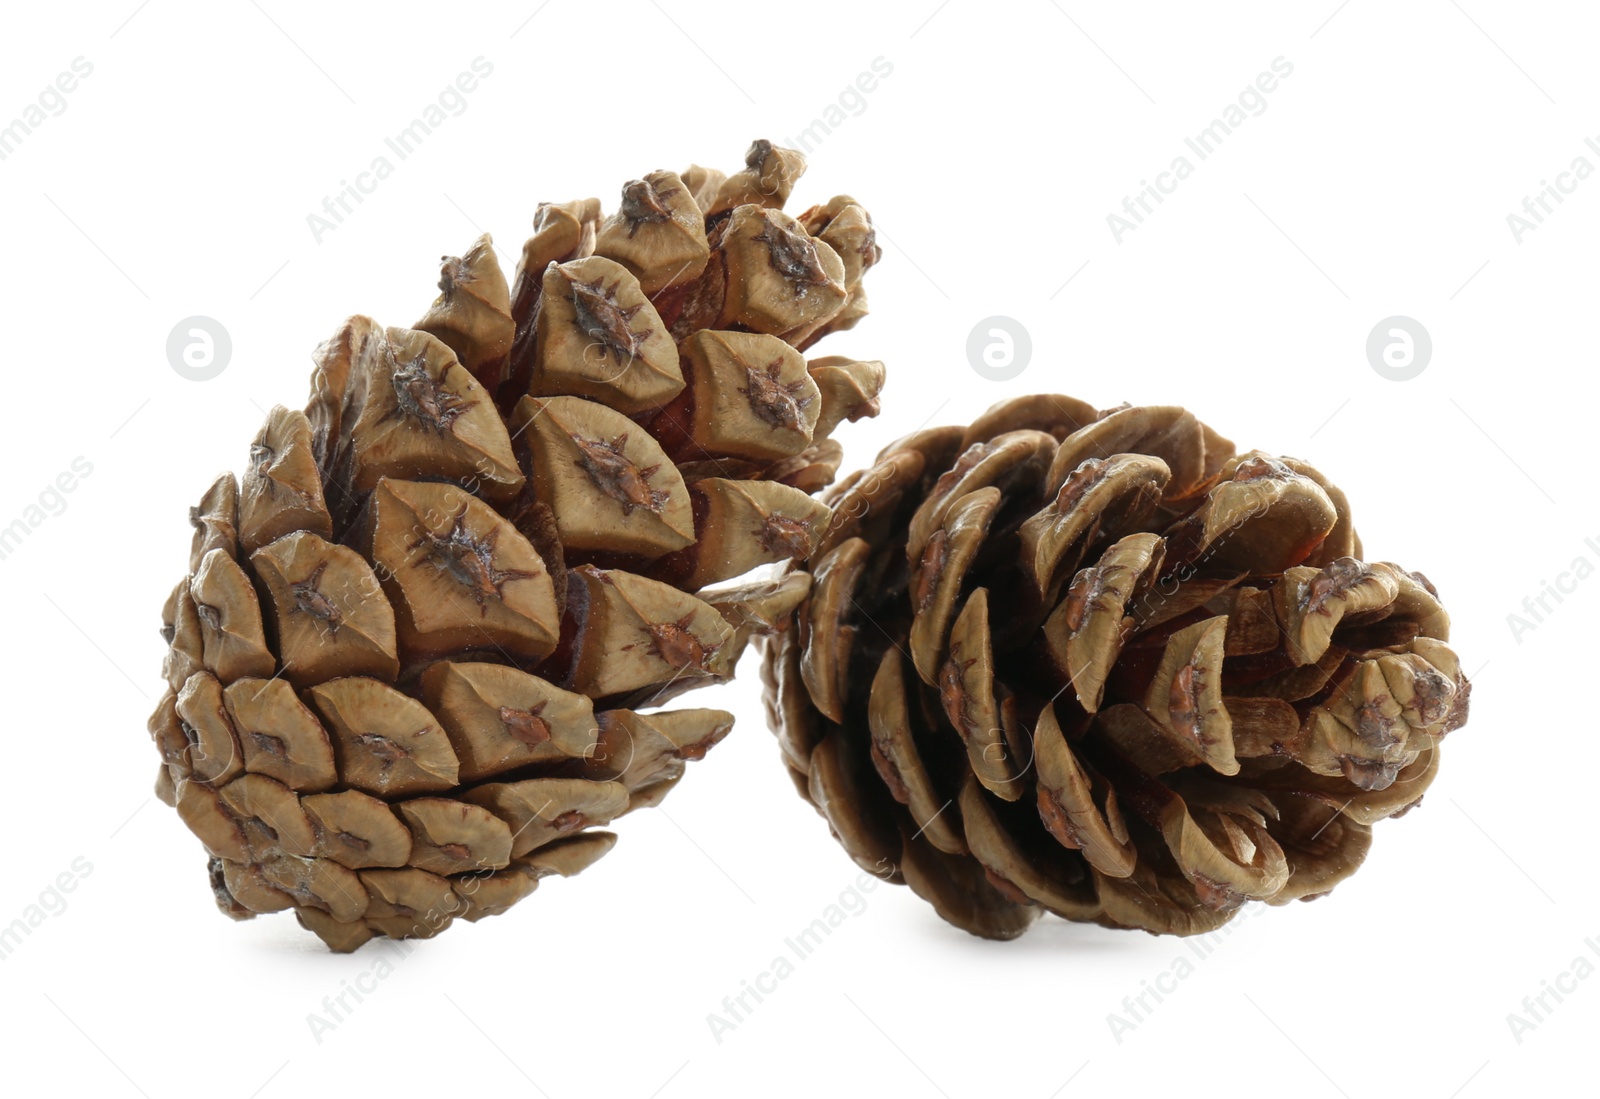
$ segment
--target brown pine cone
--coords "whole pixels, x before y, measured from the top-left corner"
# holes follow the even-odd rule
[[[706,708],[637,713],[691,687],[726,680],[750,636],[781,623],[807,590],[804,578],[694,594],[762,564],[806,557],[830,515],[810,494],[832,480],[842,452],[829,436],[841,420],[876,414],[882,364],[834,358],[806,362],[800,349],[860,316],[862,273],[878,258],[866,212],[842,198],[792,219],[779,209],[805,165],[799,154],[757,141],[738,174],[656,172],[626,185],[618,212],[603,219],[597,200],[540,207],[512,292],[487,237],[443,263],[439,297],[414,328],[389,328],[356,316],[318,349],[307,412],[275,408],[253,443],[243,480],[221,476],[194,510],[191,568],[165,606],[167,692],[149,723],[163,761],[156,789],[206,845],[217,904],[235,919],[288,909],[335,950],[353,950],[375,935],[419,937],[505,910],[550,874],[573,875],[610,849],[614,835],[592,829],[662,798],[731,727],[731,714]]]
[[[769,716],[794,780],[857,863],[909,885],[947,921],[986,938],[1017,937],[1042,913],[1159,933],[1196,934],[1219,927],[1250,899],[1279,904],[1321,896],[1356,870],[1368,851],[1372,823],[1415,807],[1437,771],[1441,739],[1466,721],[1470,686],[1447,641],[1449,620],[1427,578],[1389,563],[1365,563],[1343,494],[1305,462],[1235,448],[1180,407],[1126,407],[1103,414],[1070,397],[1033,396],[998,404],[970,426],[919,430],[826,494],[835,514],[808,566],[812,590],[792,629],[763,640]]]

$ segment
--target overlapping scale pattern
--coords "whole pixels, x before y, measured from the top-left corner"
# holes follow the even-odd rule
[[[1275,904],[1321,896],[1360,867],[1375,822],[1416,806],[1438,769],[1441,741],[1467,720],[1470,685],[1448,643],[1449,619],[1427,578],[1387,562],[1365,562],[1345,495],[1312,467],[1295,459],[1244,453],[1181,407],[1126,407],[1104,412],[1066,396],[1037,395],[1000,403],[968,427],[929,428],[902,439],[826,494],[834,515],[806,566],[810,591],[793,628],[762,640],[769,716],[792,777],[857,863],[909,885],[951,923],[988,938],[1020,936],[1042,913],[1159,933],[1191,934],[1214,930],[1252,899]]]
[[[353,316],[318,349],[306,411],[275,407],[251,446],[243,480],[221,476],[192,511],[192,560],[164,610],[167,691],[148,725],[162,759],[156,790],[206,846],[217,904],[236,919],[290,909],[334,950],[353,950],[374,936],[420,937],[506,910],[550,874],[574,875],[611,848],[611,820],[659,801],[732,726],[723,710],[657,708],[682,690],[727,679],[751,636],[781,624],[807,590],[795,578],[709,593],[705,586],[811,553],[832,514],[810,494],[832,480],[841,451],[829,437],[840,422],[876,414],[882,364],[834,357],[807,362],[802,350],[866,312],[861,277],[879,256],[865,210],[845,196],[791,218],[780,210],[805,165],[799,154],[756,141],[739,173],[658,171],[629,183],[609,218],[595,200],[541,206],[514,280],[507,281],[488,236],[441,264],[440,297],[410,329]]]

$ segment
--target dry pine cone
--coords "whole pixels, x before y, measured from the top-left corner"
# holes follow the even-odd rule
[[[696,596],[703,586],[810,553],[830,514],[811,494],[833,480],[841,452],[829,436],[841,421],[877,413],[882,364],[837,358],[805,360],[800,351],[866,312],[860,277],[879,257],[868,215],[846,196],[792,218],[780,209],[805,165],[799,154],[757,141],[741,172],[656,172],[626,185],[618,212],[603,218],[598,200],[541,206],[511,287],[486,236],[442,265],[441,295],[414,328],[389,328],[355,316],[317,350],[308,410],[274,409],[253,444],[242,482],[224,474],[194,509],[191,569],[165,605],[167,693],[149,723],[163,762],[156,790],[205,844],[217,904],[235,919],[288,909],[335,950],[353,950],[374,936],[421,937],[507,909],[550,874],[573,875],[610,849],[615,836],[593,828],[661,798],[731,727],[731,714],[704,708],[638,713],[690,687],[726,679],[751,635],[775,625],[805,593],[805,577]]]
[[[1243,453],[1180,407],[1124,407],[1105,414],[1069,397],[1033,396],[998,404],[971,426],[924,430],[902,440],[825,495],[835,514],[808,566],[814,584],[794,628],[762,640],[769,715],[794,780],[857,863],[908,884],[949,922],[986,938],[1017,937],[1042,913],[1159,933],[1200,934],[1220,926],[1250,899],[1278,904],[1322,895],[1357,869],[1369,849],[1372,823],[1414,807],[1438,770],[1440,740],[1466,721],[1470,686],[1447,642],[1449,619],[1427,579],[1389,563],[1365,563],[1344,494],[1305,462]]]

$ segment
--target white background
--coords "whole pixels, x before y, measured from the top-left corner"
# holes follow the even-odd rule
[[[0,566],[7,712],[0,925],[19,917],[79,857],[93,869],[0,967],[0,1061],[11,1093],[176,1096],[445,1093],[571,1096],[1090,1095],[1508,1096],[1588,1079],[1600,981],[1563,978],[1600,930],[1594,844],[1596,576],[1518,637],[1507,618],[1581,556],[1600,565],[1592,451],[1598,178],[1585,181],[1519,243],[1506,219],[1600,135],[1595,13],[1579,4],[1413,2],[1088,5],[1077,0],[749,3],[348,4],[122,2],[11,6],[0,46],[0,124],[19,114],[80,55],[94,71],[0,166],[6,405],[0,527],[17,518],[80,455],[94,469]],[[735,170],[751,137],[794,138],[880,56],[893,70],[815,150],[792,211],[847,191],[874,212],[886,258],[868,277],[874,315],[817,350],[887,360],[884,416],[843,430],[849,468],[918,424],[966,419],[1002,396],[1058,390],[1098,403],[1184,403],[1239,443],[1312,459],[1350,493],[1369,554],[1427,572],[1450,606],[1476,703],[1421,810],[1380,826],[1366,868],[1325,900],[1252,914],[1133,1028],[1115,1036],[1107,1018],[1189,953],[1185,942],[1047,920],[1013,944],[982,942],[945,926],[906,889],[882,887],[736,1029],[715,1039],[706,1019],[854,882],[856,870],[790,786],[761,717],[753,661],[733,687],[692,701],[736,710],[741,724],[663,807],[622,820],[618,849],[577,880],[552,880],[514,912],[421,944],[319,1043],[306,1017],[387,957],[377,946],[335,957],[285,915],[234,926],[212,909],[200,846],[149,792],[157,763],[143,724],[160,692],[159,607],[187,558],[185,510],[219,471],[240,468],[265,408],[303,403],[311,349],[353,311],[405,325],[431,301],[438,262],[487,228],[514,259],[538,201],[598,195],[611,207],[623,180],[696,161]],[[305,220],[480,55],[494,74],[338,228],[316,241]],[[1117,242],[1105,220],[1280,56],[1294,72],[1141,226]],[[194,313],[218,318],[233,336],[233,361],[216,381],[188,382],[167,365],[168,330]],[[1015,382],[980,379],[964,351],[973,324],[999,313],[1027,326],[1034,358]],[[1415,381],[1380,378],[1363,351],[1371,327],[1400,313],[1432,332],[1434,359]],[[1507,1017],[1557,979],[1577,989],[1517,1041]]]

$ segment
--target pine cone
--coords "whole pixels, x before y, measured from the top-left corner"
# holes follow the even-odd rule
[[[835,514],[807,567],[815,581],[793,629],[763,640],[768,713],[794,781],[859,865],[909,885],[947,921],[986,938],[1017,937],[1042,913],[1159,933],[1198,934],[1219,927],[1250,899],[1277,904],[1320,896],[1355,871],[1367,853],[1372,823],[1415,807],[1438,770],[1440,740],[1466,721],[1470,686],[1446,640],[1449,620],[1428,580],[1388,563],[1364,563],[1345,496],[1305,462],[1243,453],[1180,407],[1126,407],[1103,414],[1070,397],[1032,396],[996,405],[971,426],[923,430],[902,440],[825,495]]]
[[[235,919],[288,909],[335,950],[353,950],[375,935],[429,937],[452,922],[502,913],[550,874],[573,875],[609,850],[615,836],[593,828],[662,798],[731,727],[731,714],[707,708],[638,713],[688,688],[727,679],[750,636],[779,624],[807,590],[803,576],[716,593],[694,593],[765,563],[806,557],[830,515],[810,494],[833,480],[841,450],[828,436],[842,420],[876,414],[882,364],[833,358],[807,362],[799,350],[864,313],[860,278],[878,257],[868,215],[845,197],[792,219],[779,209],[805,165],[799,154],[758,141],[738,174],[657,172],[625,185],[619,211],[603,219],[596,200],[540,207],[512,291],[487,236],[443,263],[439,297],[414,328],[387,328],[358,315],[317,349],[308,410],[274,409],[253,444],[242,482],[224,474],[194,509],[191,567],[164,609],[168,692],[149,723],[163,762],[156,790],[205,844],[217,904]]]

